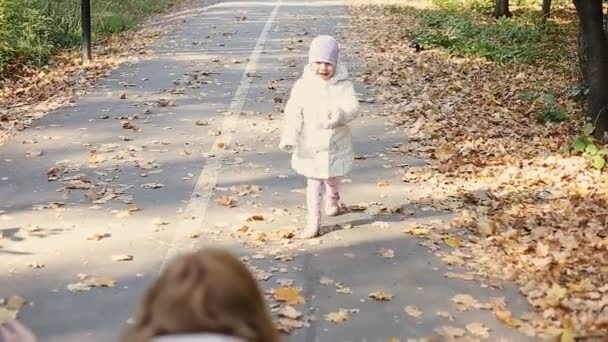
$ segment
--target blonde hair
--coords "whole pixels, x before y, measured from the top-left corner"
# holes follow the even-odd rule
[[[207,249],[178,256],[168,265],[157,280],[147,291],[142,301],[134,323],[123,336],[123,342],[147,342],[157,336],[185,333],[215,333],[228,335],[240,338],[249,342],[279,342],[281,339],[273,323],[258,285],[246,266],[228,252],[215,249]]]

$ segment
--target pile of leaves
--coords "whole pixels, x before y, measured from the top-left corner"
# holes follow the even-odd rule
[[[459,243],[448,243],[452,259],[457,258],[480,275],[514,281],[519,284],[530,305],[531,311],[516,318],[506,307],[495,311],[497,319],[532,336],[594,336],[608,329],[608,232],[607,226],[608,178],[590,167],[587,159],[562,152],[580,130],[581,105],[565,95],[556,100],[570,118],[558,123],[539,124],[534,115],[545,106],[540,100],[530,100],[529,94],[554,92],[565,94],[575,79],[575,64],[546,67],[514,64],[500,65],[483,59],[456,58],[441,50],[416,51],[403,36],[403,28],[416,27],[418,18],[379,6],[352,6],[351,11],[365,66],[363,81],[375,90],[375,102],[384,104],[383,112],[394,126],[404,129],[407,140],[398,151],[428,160],[429,166],[404,171],[403,181],[438,184],[437,191],[425,199],[441,209],[449,208],[457,213],[447,230]]]

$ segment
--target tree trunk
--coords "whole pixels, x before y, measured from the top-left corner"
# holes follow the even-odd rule
[[[493,15],[495,18],[506,17],[511,17],[512,15],[510,11],[509,10],[509,0],[495,0],[496,4],[495,9]]]
[[[551,6],[552,0],[543,0],[542,7],[542,21],[545,22],[546,22],[547,18],[549,18],[551,11]]]
[[[597,138],[603,140],[606,132],[608,132],[608,41],[604,29],[604,15],[603,11],[602,0],[573,0],[579,19],[579,35],[583,38],[578,41],[584,43],[579,48],[581,56],[587,59],[581,58],[581,68],[583,68],[583,77],[587,78],[589,90],[588,99],[588,105],[589,115],[595,128],[594,135]]]
[[[604,14],[604,29],[605,33],[607,36],[608,38],[608,6],[606,6],[606,12]],[[608,1],[606,0],[605,1],[608,5]]]

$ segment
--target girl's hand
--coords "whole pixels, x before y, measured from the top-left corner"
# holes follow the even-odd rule
[[[11,320],[0,324],[0,337],[2,342],[36,342],[37,340],[36,336],[27,328],[19,322],[15,320]]]
[[[339,117],[338,117],[334,115],[330,112],[327,116],[322,122],[321,124],[322,128],[327,129],[333,129],[339,127],[344,125],[339,121]]]

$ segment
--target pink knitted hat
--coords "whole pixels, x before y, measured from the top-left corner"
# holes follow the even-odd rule
[[[325,35],[321,35],[314,38],[310,45],[309,58],[309,63],[320,62],[324,62],[332,64],[337,65],[340,53],[338,44],[334,38],[330,36]]]

